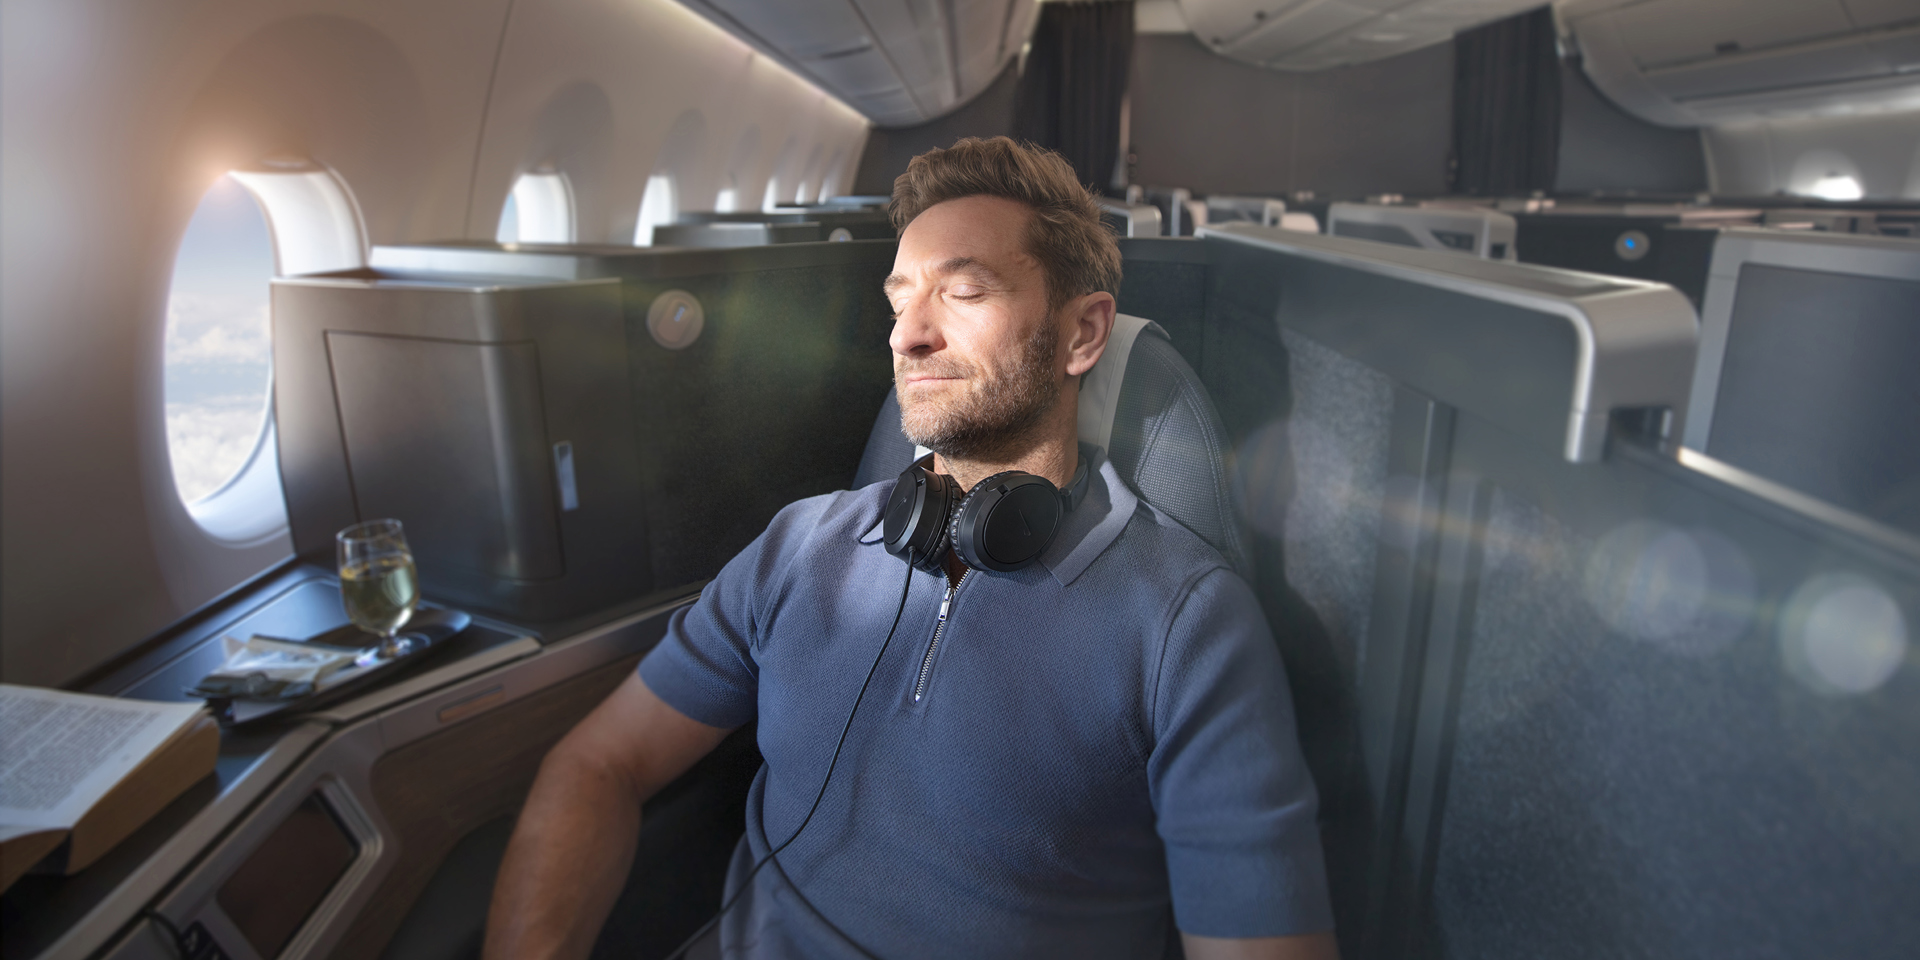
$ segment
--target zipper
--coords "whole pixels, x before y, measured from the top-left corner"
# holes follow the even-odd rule
[[[921,702],[924,696],[937,649],[940,643],[949,615],[951,604],[959,587],[963,585],[972,571],[968,568],[957,583],[950,584],[943,597],[933,633],[930,642],[923,659],[913,693],[913,702],[917,704]]]

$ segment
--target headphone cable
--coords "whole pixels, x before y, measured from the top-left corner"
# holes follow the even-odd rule
[[[883,644],[873,661],[845,722],[825,776],[808,812],[794,832],[781,844],[755,863],[732,895],[727,898],[717,913],[669,955],[665,960],[680,960],[694,944],[711,931],[751,885],[758,872],[795,841],[811,820],[821,804],[859,707],[897,630],[909,592],[914,568],[910,550],[908,559],[907,572],[895,618]],[[865,953],[854,941],[829,920],[828,924],[848,942]],[[825,919],[816,908],[815,913]]]

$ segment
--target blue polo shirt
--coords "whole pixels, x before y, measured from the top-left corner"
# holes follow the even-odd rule
[[[727,957],[1089,958],[1162,958],[1168,936],[1168,904],[1180,931],[1214,937],[1278,936],[1331,930],[1313,784],[1301,756],[1284,668],[1252,591],[1203,540],[1143,502],[1103,462],[1041,562],[1014,573],[971,570],[955,591],[944,632],[932,643],[946,580],[914,570],[899,628],[878,667],[820,807],[803,834],[760,874],[720,926]],[[756,720],[764,764],[750,790],[745,836],[732,861],[728,890],[801,823],[819,788],[847,714],[894,618],[908,566],[883,550],[880,522],[889,482],[793,503],[674,620],[638,670],[651,691],[691,719],[727,729]]]

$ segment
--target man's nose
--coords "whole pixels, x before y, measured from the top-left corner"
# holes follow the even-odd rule
[[[903,298],[896,310],[894,323],[889,339],[889,345],[893,352],[902,356],[912,356],[938,350],[941,345],[937,319],[924,296],[915,295]]]

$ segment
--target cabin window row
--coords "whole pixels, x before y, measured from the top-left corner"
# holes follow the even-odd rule
[[[574,194],[565,172],[538,170],[520,175],[506,199],[495,234],[497,243],[571,243],[579,241]],[[836,153],[824,171],[817,170],[820,151],[816,146],[804,175],[793,184],[789,196],[778,169],[787,166],[786,154],[766,182],[759,206],[769,212],[781,206],[824,203],[841,194],[840,169],[845,154]],[[670,170],[652,172],[646,181],[632,241],[635,246],[651,246],[655,227],[674,224],[683,210],[680,177]],[[744,212],[742,175],[729,171],[710,208],[719,213]]]

